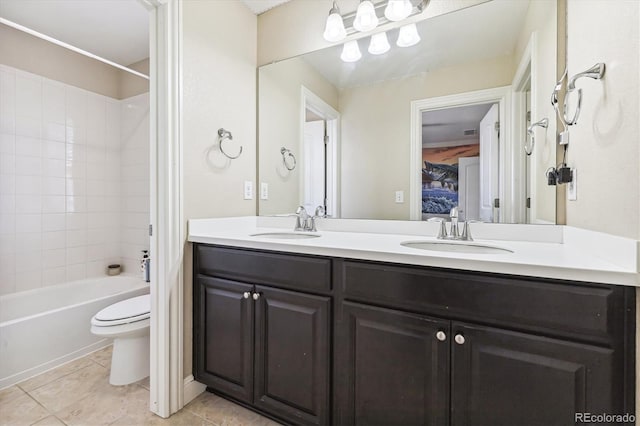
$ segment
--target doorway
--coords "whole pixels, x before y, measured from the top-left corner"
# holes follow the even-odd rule
[[[329,217],[340,218],[339,157],[339,132],[340,114],[321,98],[303,86],[302,90],[301,133],[301,152],[302,156],[300,178],[300,204],[312,215],[319,206],[324,208],[325,214]]]
[[[433,217],[448,217],[450,210],[454,207],[458,206],[460,219],[492,222],[496,216],[494,201],[498,194],[499,146],[499,105],[495,103],[490,103],[423,111],[422,116],[422,153],[423,167],[421,171],[422,220],[427,220]]]

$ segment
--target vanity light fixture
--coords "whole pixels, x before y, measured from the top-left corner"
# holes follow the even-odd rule
[[[367,32],[372,30],[376,28],[379,21],[373,3],[369,0],[362,0],[358,6],[355,19],[353,23],[353,28],[360,32]]]
[[[408,17],[412,13],[413,6],[409,0],[389,0],[385,9],[384,14],[386,18],[390,21],[400,21]]]
[[[398,38],[396,44],[400,47],[409,47],[414,45],[418,43],[421,39],[418,33],[417,28],[415,23],[411,23],[400,28]]]
[[[338,42],[346,38],[347,33],[344,24],[342,16],[340,15],[340,11],[335,1],[334,0],[332,9],[330,11],[326,21],[325,30],[323,35],[324,39],[330,42]]]
[[[362,57],[357,40],[352,40],[344,44],[342,53],[340,58],[345,62],[356,62]]]
[[[371,36],[371,40],[368,48],[368,52],[373,55],[378,55],[386,53],[390,50],[390,45],[385,31],[380,33],[377,33]]]

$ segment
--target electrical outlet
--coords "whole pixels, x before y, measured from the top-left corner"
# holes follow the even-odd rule
[[[568,200],[571,201],[576,201],[577,199],[577,170],[573,168],[572,173],[572,181],[568,183],[567,184],[567,192]]]
[[[268,200],[268,183],[264,182],[262,182],[260,188],[260,199],[263,200]]]
[[[404,191],[396,191],[395,194],[395,202],[398,203],[404,203]]]
[[[252,200],[253,198],[253,182],[249,181],[245,181],[244,184],[244,199],[247,200]]]

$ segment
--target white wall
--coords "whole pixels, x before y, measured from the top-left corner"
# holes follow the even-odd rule
[[[349,218],[401,219],[410,220],[409,194],[411,177],[409,171],[411,129],[410,125],[411,111],[410,101],[509,85],[513,75],[513,59],[510,55],[503,57],[441,69],[400,80],[394,80],[372,85],[342,90],[339,99],[339,110],[342,114],[341,157],[342,166],[341,189],[342,217]],[[394,199],[397,190],[404,190],[405,203],[397,204]]]
[[[305,87],[318,96],[335,109],[338,109],[338,90],[305,61],[300,58],[291,58],[259,69],[259,142],[260,149],[259,164],[260,182],[266,182],[269,186],[269,200],[260,200],[259,215],[294,213],[301,200],[299,192],[300,186],[300,170],[304,160],[301,136],[301,113],[303,106],[301,102],[301,86]],[[280,150],[283,146],[291,150],[296,157],[297,165],[293,172],[284,168]]]
[[[184,219],[210,217],[256,215],[256,200],[243,200],[243,182],[248,181],[255,182],[256,168],[256,69],[257,19],[242,2],[235,0],[194,0],[182,2],[183,52],[183,83],[182,114],[184,189]],[[191,375],[191,285],[192,281],[191,272],[192,263],[191,246],[186,245],[184,264],[184,376]],[[232,132],[234,140],[225,146],[234,154],[239,145],[243,145],[243,152],[239,159],[227,161],[217,149],[217,130],[222,127]]]
[[[614,2],[603,0],[568,0],[568,63],[569,77],[585,70],[598,62],[606,63],[606,72],[603,80],[581,79],[576,86],[583,89],[582,111],[578,124],[571,127],[571,142],[568,153],[568,164],[578,169],[578,201],[567,201],[567,224],[574,226],[640,239],[640,26],[640,3],[636,0],[621,0]]]
[[[108,263],[121,263],[121,163],[121,120],[129,111],[120,101],[0,64],[0,294],[27,290],[105,274]],[[143,133],[137,143],[145,144],[148,159],[148,139]],[[144,188],[147,199],[146,206],[148,224],[148,183]],[[148,129],[148,114],[140,125]]]

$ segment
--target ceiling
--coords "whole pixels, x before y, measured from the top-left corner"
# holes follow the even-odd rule
[[[445,142],[460,142],[477,143],[479,139],[479,124],[493,104],[483,104],[443,109],[424,112],[422,115],[422,124],[423,128],[422,139],[423,147],[428,147],[441,144]],[[469,135],[463,134],[468,130],[475,130],[477,134]]]
[[[149,16],[147,11],[138,0],[0,0],[0,17],[4,18],[119,64],[126,66],[149,57]]]
[[[258,15],[266,11],[289,1],[291,0],[242,0],[252,12]]]
[[[390,51],[382,55],[372,55],[367,52],[370,36],[359,40],[359,46],[363,56],[357,63],[347,63],[340,61],[341,45],[317,51],[302,57],[337,87],[341,89],[367,85],[382,81],[405,77],[463,63],[498,57],[512,54],[519,34],[523,27],[529,1],[503,0],[495,0],[451,13],[424,20],[417,24],[422,41],[413,47],[401,48],[395,46],[398,29],[388,31],[388,39],[392,47]]]

